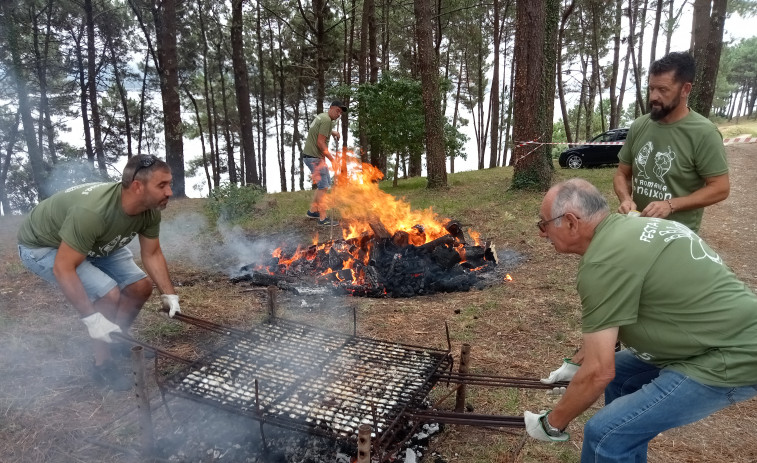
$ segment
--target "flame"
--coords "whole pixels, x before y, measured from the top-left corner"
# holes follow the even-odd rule
[[[336,168],[334,185],[324,198],[324,206],[339,213],[343,240],[334,240],[319,244],[319,237],[317,232],[310,246],[299,246],[290,256],[278,247],[272,254],[274,261],[271,266],[259,265],[258,269],[274,274],[296,273],[299,266],[306,262],[316,265],[322,278],[335,284],[348,283],[359,285],[366,285],[366,268],[369,264],[373,238],[376,233],[375,227],[383,226],[388,234],[412,245],[419,246],[451,233],[446,227],[449,223],[449,219],[441,219],[430,208],[423,210],[413,210],[408,203],[380,190],[378,183],[383,177],[382,171],[369,164],[363,163],[350,151],[343,153],[338,151],[332,169]],[[454,248],[460,255],[462,264],[466,262],[466,249],[461,242],[455,241]],[[480,239],[478,232],[467,230],[477,247]],[[421,278],[423,273],[413,273],[410,278]],[[484,267],[478,267],[467,270],[474,273]]]
[[[504,277],[504,281],[513,281],[513,279],[509,273]]]
[[[391,235],[399,231],[407,233],[411,244],[420,245],[448,234],[445,224],[449,221],[440,219],[430,208],[423,210],[412,210],[409,204],[381,190],[378,185],[384,174],[374,166],[362,162],[349,151],[345,153],[337,152],[336,159],[335,181],[331,192],[325,196],[324,203],[327,208],[338,211],[343,223],[343,238],[347,239],[361,236],[364,233],[373,233],[371,224],[381,223]]]

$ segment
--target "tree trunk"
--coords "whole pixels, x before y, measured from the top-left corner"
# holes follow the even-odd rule
[[[37,74],[40,92],[38,145],[42,153],[44,153],[43,144],[43,136],[47,134],[48,151],[52,165],[57,162],[57,156],[55,142],[55,132],[51,120],[51,112],[48,95],[47,75],[48,71],[49,46],[52,36],[52,20],[53,0],[48,0],[45,10],[46,12],[46,23],[45,28],[43,50],[39,52],[38,28],[36,22],[37,14],[34,15],[34,46],[36,58],[37,70]]]
[[[208,196],[212,191],[213,185],[211,181],[211,176],[208,167],[208,162],[205,144],[204,135],[201,118],[198,105],[196,100],[186,86],[182,86],[194,109],[201,143],[203,166],[208,184]]]
[[[7,36],[6,46],[11,59],[10,66],[10,71],[14,78],[18,100],[18,110],[21,114],[24,134],[32,173],[33,185],[37,192],[37,196],[40,201],[49,196],[52,192],[46,191],[45,186],[46,172],[42,154],[36,140],[35,128],[27,93],[26,78],[20,54],[18,39],[19,35],[16,26],[16,22],[13,16],[13,6],[8,2],[0,2],[0,10],[2,14],[0,20],[4,20],[4,26]]]
[[[259,184],[258,174],[256,169],[252,114],[250,103],[250,94],[248,80],[248,71],[246,61],[244,57],[244,48],[242,8],[242,0],[232,0],[232,9],[231,41],[232,51],[232,61],[234,74],[236,101],[240,125],[240,134],[246,177],[244,181],[248,184]]]
[[[95,163],[95,155],[92,144],[90,124],[87,89],[87,81],[85,75],[85,68],[83,53],[81,43],[83,32],[80,27],[79,31],[71,30],[71,35],[75,42],[74,51],[76,57],[78,69],[79,87],[80,92],[79,99],[85,145],[85,150],[89,166],[94,169]]]
[[[491,130],[491,150],[489,166],[491,168],[497,167],[499,126],[499,114],[500,110],[499,103],[499,73],[500,35],[499,12],[499,0],[494,0],[493,7],[493,39],[494,57],[492,78],[490,95],[492,123]]]
[[[656,0],[656,4],[654,26],[652,30],[652,36],[650,48],[650,60],[649,58],[650,68],[652,64],[656,59],[656,51],[659,32],[662,18],[663,4],[663,0]]]
[[[92,119],[92,127],[94,135],[96,160],[100,174],[103,178],[107,178],[107,168],[103,146],[101,125],[97,95],[97,84],[96,80],[97,76],[96,51],[94,28],[94,18],[93,13],[92,0],[84,0],[84,5],[87,35],[87,69],[89,101]]]
[[[622,0],[615,0],[615,16],[613,40],[613,64],[611,73],[609,86],[610,98],[610,109],[609,128],[617,128],[619,124],[619,111],[617,91],[616,87],[618,78],[618,73],[620,61],[620,52],[621,34],[622,30],[621,26],[622,14]],[[658,0],[660,3],[662,0]]]
[[[513,137],[516,141],[543,140],[546,134],[542,133],[545,125],[545,108],[541,105],[545,91],[545,72],[554,73],[554,67],[550,70],[546,69],[545,57],[547,20],[545,0],[532,0],[527,2],[516,2],[516,26],[514,59],[516,60],[516,73],[513,103],[514,109]],[[515,160],[512,187],[518,189],[532,189],[545,190],[550,186],[553,168],[547,145],[515,146],[513,153]]]
[[[556,73],[558,93],[564,129],[566,134],[566,138],[569,143],[573,141],[572,132],[570,126],[569,114],[567,108],[563,78],[563,70],[562,55],[564,34],[568,19],[572,13],[575,5],[575,0],[572,0],[570,4],[564,9],[561,19],[558,34],[557,61],[557,73]]]
[[[220,187],[220,170],[218,161],[217,124],[217,119],[215,111],[214,89],[213,88],[211,72],[208,63],[208,58],[210,54],[207,38],[207,31],[204,19],[204,2],[201,0],[198,3],[198,23],[200,27],[200,35],[203,49],[202,58],[203,88],[208,131],[209,155],[212,177],[212,184],[209,180],[209,190]]]
[[[172,188],[174,196],[178,198],[185,197],[185,173],[183,151],[183,130],[181,118],[181,104],[178,91],[179,87],[177,59],[176,0],[164,0],[161,4],[162,8],[152,10],[157,38],[157,54],[159,66],[158,71],[160,79],[160,85],[163,109],[166,152],[166,161],[172,170],[173,178]]]
[[[716,83],[723,43],[723,36],[726,13],[727,0],[694,0],[694,14],[692,34],[693,45],[692,50],[695,61],[697,65],[697,70],[693,88],[689,97],[689,104],[692,109],[706,117],[709,116],[713,98],[715,93]]]
[[[18,134],[18,128],[21,118],[20,107],[16,112],[15,118],[12,126],[9,126],[6,133],[7,137],[6,142],[6,153],[2,160],[2,164],[0,166],[0,206],[2,206],[2,215],[9,215],[13,212],[11,209],[10,203],[8,200],[6,185],[10,162],[14,152],[14,148]]]
[[[220,77],[221,91],[221,98],[224,120],[223,131],[227,149],[227,163],[229,179],[230,183],[234,184],[238,183],[234,151],[234,144],[231,129],[231,120],[228,109],[228,98],[226,90],[226,81],[227,75],[225,71],[225,58],[221,44],[221,32],[219,29],[219,41],[215,44],[216,46],[219,73]]]
[[[110,58],[117,89],[119,96],[122,109],[124,113],[124,120],[125,134],[127,149],[127,159],[133,156],[132,142],[133,134],[132,136],[131,117],[128,102],[127,94],[122,81],[118,66],[118,60],[112,39],[109,35],[107,42],[110,53]]]
[[[592,26],[592,66],[593,70],[592,74],[595,80],[596,92],[599,101],[598,105],[600,116],[600,128],[602,132],[606,131],[605,126],[606,119],[605,119],[602,95],[602,91],[603,87],[601,79],[601,70],[599,60],[599,44],[598,40],[599,30],[599,17],[600,13],[596,2],[591,2]]]
[[[414,0],[414,8],[416,20],[416,37],[418,49],[418,59],[423,89],[422,96],[425,112],[427,162],[428,182],[427,187],[431,189],[447,187],[447,181],[443,118],[441,111],[438,68],[433,47],[432,26],[432,5],[431,0]]]
[[[266,92],[265,69],[262,63],[265,62],[262,45],[263,40],[262,35],[262,12],[259,0],[256,4],[256,30],[257,42],[258,68],[259,94],[258,103],[261,108],[261,113],[258,119],[258,131],[261,137],[259,140],[259,146],[262,158],[266,156],[267,148],[267,114],[265,109],[266,99]],[[261,171],[261,177],[264,178],[266,173]],[[248,176],[250,171],[250,166],[248,163]],[[260,186],[265,183],[259,182]]]

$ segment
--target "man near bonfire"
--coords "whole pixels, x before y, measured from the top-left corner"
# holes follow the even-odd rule
[[[171,185],[172,177],[169,165],[154,156],[139,155],[131,158],[125,166],[121,182],[83,184],[57,193],[39,203],[22,224],[18,233],[19,256],[26,267],[45,280],[59,287],[67,299],[79,313],[93,341],[94,359],[93,378],[98,385],[116,390],[128,390],[132,382],[120,373],[112,358],[112,352],[127,356],[129,351],[127,343],[116,343],[111,334],[127,333],[142,307],[151,295],[154,283],[160,292],[162,305],[171,317],[180,312],[179,299],[172,284],[159,240],[161,213],[172,194]],[[138,234],[141,259],[147,275],[135,264],[131,251],[125,246]]]
[[[582,179],[572,179],[552,187],[543,199],[538,226],[541,236],[549,240],[557,252],[581,255],[576,282],[582,305],[583,359],[565,393],[552,411],[524,414],[527,432],[533,437],[545,441],[566,441],[569,437],[565,431],[570,422],[586,410],[604,393],[605,405],[585,425],[581,462],[647,461],[648,442],[664,430],[695,422],[723,408],[757,395],[757,296],[725,266],[720,256],[689,228],[679,223],[659,218],[642,218],[610,213],[606,200],[594,186]],[[619,338],[626,348],[615,353],[615,344]]]
[[[327,190],[331,184],[329,169],[325,161],[327,158],[334,167],[335,161],[328,148],[329,134],[338,141],[340,137],[338,132],[334,130],[335,121],[343,114],[347,112],[347,107],[340,101],[336,100],[331,103],[329,110],[316,116],[310,126],[303,151],[303,160],[311,172],[312,180],[316,187],[310,207],[306,214],[308,218],[318,219],[318,224],[328,226],[333,225],[332,219],[327,216],[324,198]]]
[[[649,74],[649,112],[635,120],[630,127],[627,138],[619,154],[619,164],[614,179],[614,188],[620,202],[618,212],[627,213],[632,210],[640,211],[642,217],[666,218],[682,223],[695,232],[699,231],[704,208],[728,198],[730,187],[728,169],[722,137],[716,126],[706,118],[691,110],[687,105],[695,74],[695,61],[688,52],[673,52],[652,63]]]

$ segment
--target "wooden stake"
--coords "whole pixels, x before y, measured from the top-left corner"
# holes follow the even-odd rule
[[[464,343],[461,348],[461,352],[459,368],[459,373],[462,375],[468,374],[469,369],[470,344]],[[458,386],[456,397],[455,412],[464,412],[466,396],[466,385],[464,381]]]

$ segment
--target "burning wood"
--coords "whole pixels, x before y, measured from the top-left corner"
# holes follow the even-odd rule
[[[382,173],[370,165],[363,163],[361,168],[350,168],[338,173],[336,183],[326,200],[329,207],[339,212],[343,226],[342,238],[289,251],[277,249],[267,261],[242,267],[239,275],[232,281],[248,281],[260,285],[299,286],[292,278],[313,284],[332,285],[339,291],[355,295],[378,297],[403,297],[440,292],[467,291],[479,283],[478,274],[493,269],[497,263],[493,247],[488,243],[481,245],[477,233],[469,230],[470,241],[466,240],[463,228],[458,222],[440,219],[429,209],[421,211],[412,210],[408,204],[380,190],[376,184]],[[339,161],[336,165],[352,165],[352,158],[343,163]]]
[[[496,257],[492,245],[469,245],[454,235],[447,234],[419,245],[411,244],[411,233],[400,231],[390,234],[380,222],[374,222],[371,226],[379,234],[365,234],[358,238],[336,240],[295,250],[292,254],[277,250],[268,262],[258,265],[249,265],[242,267],[239,275],[233,281],[247,281],[257,285],[278,285],[282,287],[299,287],[297,280],[313,284],[331,284],[338,291],[358,296],[381,297],[403,297],[440,292],[467,291],[478,284],[478,273],[490,270],[496,266]]]

